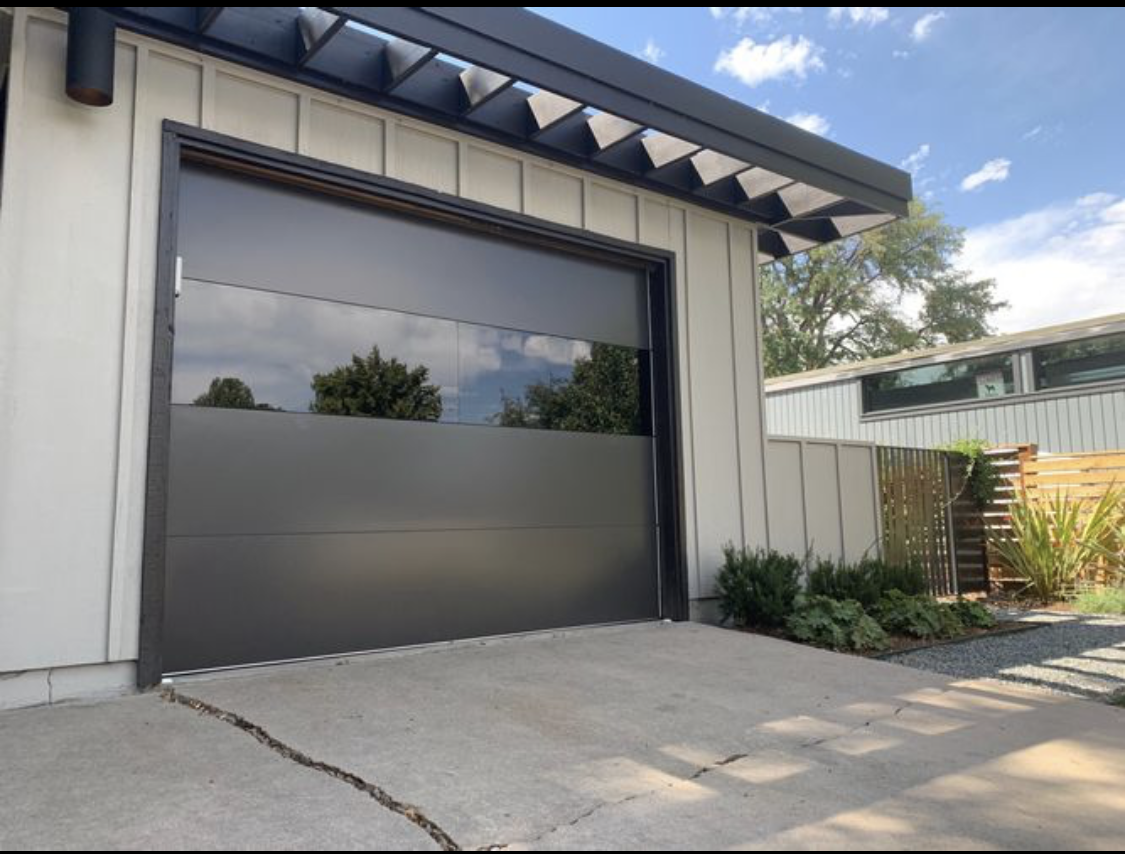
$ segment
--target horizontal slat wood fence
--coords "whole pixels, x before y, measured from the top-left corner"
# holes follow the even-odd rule
[[[1007,526],[1007,507],[1022,489],[1032,501],[1038,499],[1049,500],[1063,494],[1068,498],[1087,501],[1092,505],[1110,489],[1125,488],[1125,451],[1059,454],[1039,454],[1035,445],[1017,445],[997,448],[989,452],[1001,472],[1003,480],[994,500],[985,511],[985,523],[989,529],[1002,530]],[[990,560],[991,583],[1003,585],[1017,582],[1007,570],[994,560]]]

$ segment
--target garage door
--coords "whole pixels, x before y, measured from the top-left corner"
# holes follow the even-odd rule
[[[177,249],[184,267],[175,308],[163,633],[164,671],[178,672],[548,628],[652,618],[660,613],[647,275],[633,266],[210,167],[184,165],[180,180]]]

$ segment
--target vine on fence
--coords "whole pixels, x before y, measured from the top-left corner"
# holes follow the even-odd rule
[[[956,453],[966,457],[969,461],[966,473],[965,486],[978,509],[984,510],[993,500],[1002,478],[999,470],[987,453],[990,447],[989,443],[979,439],[961,439],[950,443],[938,446],[938,450]]]

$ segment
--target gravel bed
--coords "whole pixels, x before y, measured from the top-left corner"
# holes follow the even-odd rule
[[[1037,623],[1041,626],[1030,631],[981,637],[961,643],[944,645],[887,656],[882,660],[959,677],[974,678],[992,678],[1032,685],[1055,692],[1105,701],[1125,691],[1125,617],[1038,611],[998,611],[998,619]]]

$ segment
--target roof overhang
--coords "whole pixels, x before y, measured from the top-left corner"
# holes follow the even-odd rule
[[[522,9],[514,7],[105,7],[127,29],[363,102],[393,110],[744,219],[759,225],[759,253],[768,261],[863,231],[906,215],[912,192],[909,174],[803,130]]]

